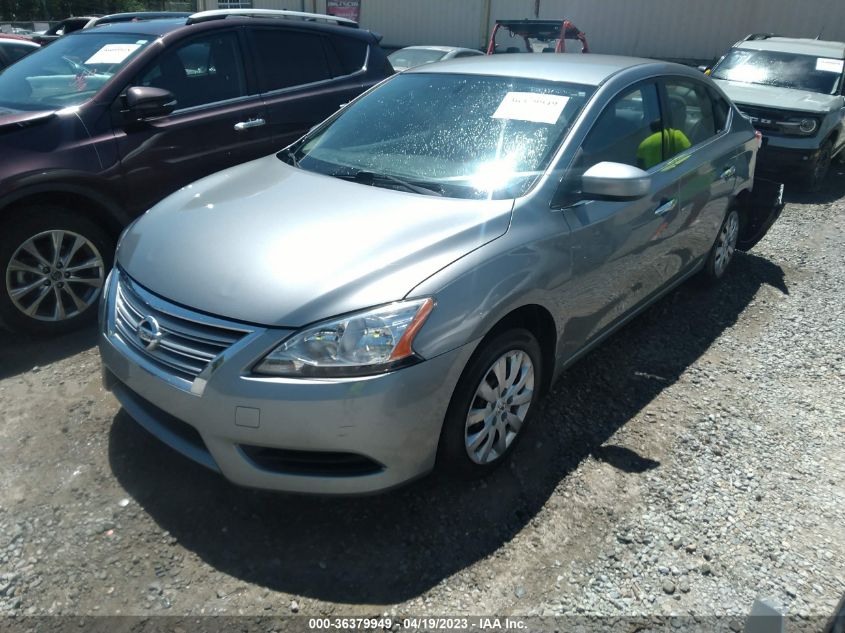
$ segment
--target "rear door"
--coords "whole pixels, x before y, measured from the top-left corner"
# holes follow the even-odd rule
[[[368,53],[368,43],[358,38],[282,25],[261,25],[248,28],[256,66],[256,74],[267,109],[267,132],[273,139],[278,150],[291,143],[373,84],[367,77],[365,69]]]
[[[728,136],[727,131],[729,107],[725,101],[702,82],[688,78],[669,78],[664,81],[665,109],[667,113],[667,166],[675,173],[680,182],[678,221],[664,236],[671,245],[671,253],[676,257],[667,259],[667,276],[671,278],[685,272],[692,263],[709,252],[729,206],[732,202],[738,179],[748,179],[748,160],[743,157],[744,148]]]
[[[212,31],[177,43],[163,52],[133,81],[132,85],[154,86],[171,91],[177,99],[176,110],[170,115],[139,124],[115,126],[127,197],[133,211],[142,211],[182,186],[222,169],[271,152],[273,145],[264,128],[265,108],[256,86],[247,80],[242,29],[232,28]]]

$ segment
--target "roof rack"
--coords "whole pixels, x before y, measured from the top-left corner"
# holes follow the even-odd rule
[[[774,33],[753,33],[746,36],[742,41],[756,41],[765,40],[774,37],[780,37]]]
[[[354,28],[358,28],[358,23],[349,19],[331,15],[287,10],[255,9],[218,9],[194,13],[188,17],[186,24],[192,24],[212,20],[223,19],[230,17],[271,18],[294,19],[309,21],[324,21]]]

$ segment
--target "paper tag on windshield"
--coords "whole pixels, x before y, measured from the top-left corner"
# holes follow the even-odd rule
[[[133,44],[106,44],[84,62],[85,65],[92,64],[116,64],[122,62],[131,54],[140,47],[140,44]]]
[[[555,124],[569,100],[568,96],[522,92],[508,92],[491,118],[517,120],[551,124]]]
[[[836,73],[841,73],[845,64],[845,60],[829,58],[818,58],[816,64],[816,70],[820,71]]]

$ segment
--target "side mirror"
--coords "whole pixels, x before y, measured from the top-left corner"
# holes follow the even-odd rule
[[[589,168],[581,178],[581,199],[594,200],[627,201],[636,200],[644,197],[651,192],[652,182],[651,176],[643,170],[633,166],[614,162],[601,162]]]
[[[172,92],[159,88],[146,86],[135,86],[128,89],[125,98],[126,107],[131,119],[138,121],[170,114],[175,109],[177,102]]]

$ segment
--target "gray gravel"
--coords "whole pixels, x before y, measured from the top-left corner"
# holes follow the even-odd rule
[[[830,615],[845,590],[845,397],[845,175],[839,165],[823,194],[793,199],[769,235],[751,254],[740,256],[718,289],[680,288],[591,354],[558,383],[508,466],[481,483],[460,484],[433,477],[387,495],[358,499],[314,499],[240,490],[171,452],[138,428],[100,388],[93,332],[72,335],[51,343],[31,342],[0,333],[0,614],[94,614],[407,615],[470,614],[648,616],[666,615],[726,616],[736,630],[756,597],[763,597],[790,614],[806,620]]]

